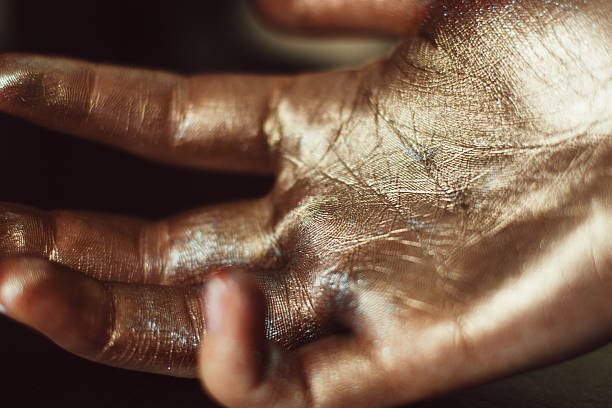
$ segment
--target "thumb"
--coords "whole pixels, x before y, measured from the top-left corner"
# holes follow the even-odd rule
[[[206,331],[201,344],[199,359],[199,375],[204,386],[212,397],[222,404],[231,407],[272,407],[277,405],[297,407],[305,406],[308,399],[304,391],[305,387],[299,377],[300,370],[296,360],[288,353],[265,339],[265,301],[253,278],[243,273],[225,272],[213,278],[204,289],[204,310]]]

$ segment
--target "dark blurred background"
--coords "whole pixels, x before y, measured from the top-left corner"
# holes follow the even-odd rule
[[[255,23],[243,1],[236,0],[220,1],[185,0],[179,2],[130,0],[48,1],[0,0],[0,52],[27,52],[66,56],[96,61],[190,73],[229,71],[268,73],[277,72],[294,72],[357,64],[388,51],[390,44],[364,39],[357,41],[287,39],[263,30]],[[270,178],[216,174],[167,167],[133,157],[113,149],[94,145],[34,126],[0,114],[0,174],[4,175],[0,190],[0,201],[18,202],[49,209],[64,208],[100,211],[155,218],[216,202],[263,195],[272,185]],[[137,373],[101,366],[70,355],[32,331],[0,317],[0,387],[4,406],[44,407],[205,407],[214,405],[206,399],[197,381]],[[572,362],[475,389],[422,405],[428,407],[578,407],[607,407],[611,394],[612,360],[610,351],[604,350]]]

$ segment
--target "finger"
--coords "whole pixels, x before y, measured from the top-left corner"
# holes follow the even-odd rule
[[[273,262],[273,257],[269,256],[273,242],[269,234],[270,207],[265,199],[260,201],[231,204],[213,207],[159,222],[152,222],[138,219],[91,213],[68,211],[45,211],[13,204],[0,204],[0,257],[23,255],[45,258],[102,281],[156,284],[196,283],[205,278],[209,270],[222,266],[233,265],[249,265],[261,262]]]
[[[196,368],[195,356],[202,329],[200,287],[189,286],[169,287],[126,284],[102,283],[46,261],[22,258],[5,261],[0,267],[0,303],[8,316],[37,330],[68,351],[94,361],[121,368],[187,377],[194,376]]]
[[[279,351],[266,343],[264,324],[264,300],[253,282],[244,274],[227,274],[209,281],[204,296],[206,307],[206,332],[200,352],[200,377],[205,387],[211,395],[224,405],[231,407],[257,407],[262,406],[273,407],[272,401],[268,401],[268,395],[260,390],[262,382],[268,382],[266,368],[270,364],[274,364],[273,354]],[[274,384],[282,387],[275,391],[278,397],[283,393],[286,406],[301,407],[306,398],[302,394],[303,388],[301,384],[297,387],[294,381],[287,381],[283,384]],[[294,371],[300,372],[298,367],[287,367],[287,375],[293,376]],[[291,396],[292,402],[286,399]]]
[[[212,169],[271,173],[274,165],[274,155],[263,129],[266,117],[272,109],[276,94],[287,82],[286,78],[237,75],[208,75],[189,78],[165,73],[86,63],[67,59],[22,55],[5,55],[0,57],[0,111],[21,117],[46,127],[117,147],[145,157],[183,166]]]
[[[257,10],[268,21],[281,28],[296,31],[359,32],[396,36],[415,34],[420,27],[428,13],[432,0],[363,0],[359,1],[343,0],[254,0]]]
[[[276,267],[282,255],[277,243],[273,229],[273,207],[269,199],[265,198],[260,200],[240,202],[215,206],[174,217],[167,220],[151,232],[149,240],[153,242],[162,240],[158,245],[160,254],[151,258],[163,259],[154,275],[160,276],[160,284],[175,284],[200,283],[207,277],[209,272],[222,268],[233,267],[241,267],[251,270],[263,270]]]
[[[4,259],[11,256],[21,255],[41,257],[67,266],[96,279],[129,282],[142,281],[144,263],[141,258],[148,252],[144,247],[147,243],[142,238],[144,231],[151,228],[149,222],[133,218],[81,212],[59,211],[45,211],[20,205],[3,203],[0,207],[0,257]]]
[[[370,396],[384,394],[385,390],[375,379],[383,372],[370,353],[369,348],[352,338],[334,337],[314,343],[294,352],[288,352],[265,340],[263,322],[264,301],[251,279],[245,275],[228,275],[216,277],[207,284],[205,292],[205,314],[207,330],[200,350],[199,373],[201,381],[210,394],[221,403],[229,407],[334,407],[349,406],[362,407],[377,406],[378,401]]]

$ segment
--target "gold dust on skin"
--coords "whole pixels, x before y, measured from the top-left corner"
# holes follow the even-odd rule
[[[289,350],[327,335],[339,326],[380,343],[384,367],[393,367],[393,352],[414,358],[433,355],[438,361],[419,361],[420,367],[444,367],[452,381],[470,381],[462,363],[484,363],[475,372],[497,374],[508,367],[521,369],[542,353],[554,359],[576,349],[608,326],[609,296],[597,273],[599,259],[607,260],[612,201],[609,193],[612,157],[610,106],[612,37],[608,20],[612,7],[609,1],[565,2],[580,6],[580,12],[546,1],[505,2],[511,7],[498,7],[498,0],[481,0],[489,7],[472,8],[473,1],[444,1],[446,8],[430,18],[423,37],[404,40],[390,57],[359,69],[287,77],[201,76],[185,80],[169,74],[133,73],[126,76],[120,68],[37,57],[9,57],[11,69],[0,81],[8,90],[0,106],[8,112],[60,130],[121,147],[145,157],[206,168],[274,174],[277,183],[269,195],[261,199],[197,209],[155,222],[69,212],[46,212],[16,205],[4,208],[11,216],[1,244],[5,254],[35,253],[77,272],[68,279],[101,296],[112,293],[107,330],[113,333],[102,352],[87,356],[115,366],[176,375],[194,376],[199,335],[204,331],[201,287],[220,266],[243,268],[254,275],[267,302],[267,336]],[[460,360],[456,342],[458,328],[467,330],[480,358]],[[69,96],[86,94],[73,117],[65,115]],[[586,298],[571,289],[580,283],[592,285]],[[77,85],[92,92],[64,92],[76,78]],[[566,349],[550,347],[556,337],[568,340]],[[424,374],[422,387],[432,389],[435,378]],[[551,319],[545,314],[552,310],[565,310]],[[560,320],[573,331],[549,324]],[[222,160],[229,151],[238,156]]]

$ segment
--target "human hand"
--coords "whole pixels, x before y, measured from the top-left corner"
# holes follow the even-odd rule
[[[201,312],[201,287],[216,271],[230,269],[208,287],[207,309],[225,323],[204,339],[200,372],[209,392],[228,405],[355,406],[387,405],[417,399],[569,356],[608,338],[610,329],[609,281],[611,250],[606,238],[611,225],[609,83],[610,6],[603,2],[549,4],[545,1],[491,2],[448,2],[433,11],[422,38],[406,40],[390,58],[359,70],[287,78],[230,76],[181,77],[33,57],[3,57],[0,109],[51,127],[171,163],[224,170],[273,172],[278,180],[273,192],[262,200],[210,208],[155,223],[107,216],[61,212],[49,213],[5,204],[2,255],[43,256],[53,263],[12,258],[3,263],[1,300],[11,316],[37,329],[68,350],[100,362],[128,368],[191,376],[197,373],[195,354],[205,325]],[[286,352],[264,342],[264,331],[274,343],[295,351]],[[411,26],[388,24],[393,33]]]

